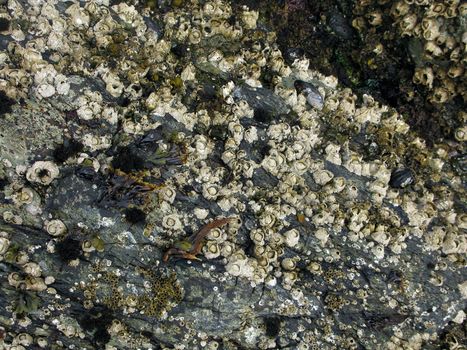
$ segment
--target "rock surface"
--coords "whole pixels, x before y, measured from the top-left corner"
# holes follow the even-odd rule
[[[467,294],[465,255],[467,251],[464,173],[451,159],[462,156],[462,144],[444,143],[428,149],[394,110],[376,102],[370,95],[357,96],[338,85],[337,79],[309,70],[306,56],[287,64],[276,44],[274,34],[258,21],[258,13],[247,8],[235,11],[223,1],[148,1],[136,6],[103,1],[61,2],[9,1],[0,16],[11,21],[3,35],[7,51],[0,53],[0,89],[5,105],[0,114],[0,179],[2,203],[0,209],[0,344],[7,349],[174,349],[437,349],[441,346],[453,348],[465,341],[465,311]],[[165,264],[161,259],[170,246],[191,253],[198,230],[224,216],[233,220],[209,232],[197,260],[171,258]],[[324,98],[323,110],[315,110],[293,86],[295,80],[312,81]],[[391,186],[391,173],[408,168],[413,179],[402,186]]]

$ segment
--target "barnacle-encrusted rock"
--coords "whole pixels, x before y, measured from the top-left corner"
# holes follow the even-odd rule
[[[0,100],[7,102],[0,110],[0,188],[2,192],[0,247],[0,286],[0,347],[83,348],[255,348],[435,348],[465,316],[465,266],[467,216],[462,212],[465,130],[461,124],[453,125],[451,141],[428,146],[411,128],[400,111],[382,104],[371,93],[379,82],[349,75],[348,54],[326,47],[316,47],[324,56],[309,56],[299,49],[283,53],[276,39],[284,40],[264,22],[263,1],[251,8],[223,0],[114,2],[104,0],[63,2],[9,1],[0,16],[9,20],[0,45]],[[432,103],[446,105],[446,114],[465,119],[465,113],[453,113],[463,75],[461,29],[453,30],[466,6],[425,1],[373,2],[364,0],[353,4],[358,18],[353,21],[340,13],[347,6],[301,1],[274,2],[272,13],[284,2],[278,21],[290,21],[317,5],[323,26],[316,28],[332,45],[359,38],[355,33],[386,31],[388,17],[396,21],[383,39],[396,31],[420,40],[408,44],[416,71],[403,77],[405,84],[419,84],[430,91]],[[371,59],[363,64],[378,71],[381,57],[392,57],[384,42],[370,35]],[[337,78],[309,69],[326,55],[339,62],[344,73]],[[416,94],[401,87],[394,98]]]

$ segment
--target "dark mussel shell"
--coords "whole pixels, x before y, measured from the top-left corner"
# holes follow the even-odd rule
[[[397,169],[392,172],[391,175],[390,179],[389,184],[392,188],[404,188],[408,186],[414,182],[414,176],[413,172],[409,169],[405,168],[400,168],[402,169]]]

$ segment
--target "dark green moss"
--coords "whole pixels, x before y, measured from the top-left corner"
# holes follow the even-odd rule
[[[16,102],[12,99],[7,96],[4,91],[0,91],[0,116],[6,113],[11,113],[12,111],[11,105],[12,107]]]
[[[254,119],[259,122],[264,123],[269,123],[272,121],[273,117],[273,115],[267,111],[261,108],[258,108],[254,110]]]
[[[10,21],[6,18],[0,18],[0,31],[4,31],[8,30],[8,29],[10,25]]]
[[[20,291],[16,300],[14,307],[14,311],[18,316],[22,317],[28,314],[37,310],[40,304],[40,300],[35,293],[30,292],[26,291]]]
[[[115,169],[119,169],[127,173],[137,170],[141,170],[144,169],[144,160],[140,157],[135,154],[129,147],[122,147],[112,161],[112,165]]]
[[[110,335],[107,329],[111,324],[114,317],[110,309],[103,305],[97,305],[90,309],[89,312],[79,319],[79,323],[83,329],[90,332],[94,332],[93,336],[93,340],[99,348],[105,345],[110,339]]]
[[[124,213],[125,213],[125,219],[129,222],[133,224],[142,223],[144,223],[146,218],[146,214],[141,210],[137,208],[127,208]]]
[[[60,145],[54,150],[53,155],[54,159],[59,163],[63,163],[64,162],[69,158],[77,154],[82,151],[84,146],[79,142],[73,139],[65,139],[63,143],[63,144]]]
[[[56,244],[56,251],[59,256],[61,260],[67,263],[80,257],[82,253],[81,246],[81,242],[70,237],[66,237],[65,239],[61,241]]]
[[[276,317],[268,317],[264,319],[264,323],[266,328],[266,335],[271,338],[276,338],[278,335],[280,331],[281,324],[280,318]]]

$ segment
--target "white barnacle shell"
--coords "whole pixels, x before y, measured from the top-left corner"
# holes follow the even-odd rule
[[[70,89],[70,82],[69,84],[68,79],[65,75],[61,74],[59,74],[55,76],[54,81],[54,85],[56,92],[62,95],[67,95]]]
[[[67,15],[71,17],[71,24],[74,26],[79,27],[84,29],[85,28],[89,27],[90,19],[90,17],[84,9],[80,8],[80,4],[73,4],[67,8],[65,12]]]
[[[290,289],[291,287],[296,281],[298,277],[296,272],[295,271],[291,271],[289,272],[284,272],[282,275],[282,282],[285,289]]]
[[[254,253],[255,257],[260,258],[266,256],[268,251],[268,247],[264,245],[255,245],[254,248]],[[252,237],[252,235],[250,232],[250,237]],[[260,239],[262,239],[261,237]]]
[[[237,252],[229,257],[229,261],[225,268],[228,273],[233,276],[243,277],[248,278],[252,278],[254,271],[254,269],[248,258],[239,252]]]
[[[102,79],[106,84],[106,90],[114,97],[118,97],[122,94],[125,87],[123,83],[120,80],[118,76],[109,72],[106,72],[106,73],[102,75]]]
[[[23,281],[19,273],[15,272],[8,274],[8,281],[10,286],[14,287],[18,287]]]
[[[313,177],[316,183],[320,185],[324,185],[329,182],[334,178],[334,174],[331,171],[323,169],[322,170],[318,170],[313,173]]]
[[[267,131],[268,136],[272,139],[274,140],[281,141],[283,140],[290,135],[291,131],[291,128],[289,124],[285,123],[277,123],[279,124],[274,124],[270,125]]]
[[[308,141],[302,141],[298,140],[296,141],[295,141],[291,148],[292,151],[294,155],[294,159],[301,159],[309,150],[309,148]]]
[[[386,195],[387,189],[388,187],[386,183],[380,180],[376,180],[372,182],[371,182],[368,187],[369,191],[375,194],[378,194],[384,197]]]
[[[30,276],[31,275],[27,276],[25,280],[26,284],[26,289],[28,290],[32,290],[37,292],[41,292],[47,289],[47,286],[42,278],[38,277]]]
[[[33,202],[34,193],[30,188],[24,187],[23,188],[12,196],[12,200],[15,204],[20,206],[22,205],[29,204]]]
[[[244,27],[247,29],[255,29],[257,25],[257,21],[259,17],[259,13],[260,12],[251,10],[253,11],[244,10],[241,17],[244,24]]]
[[[188,64],[184,69],[181,74],[180,76],[181,78],[184,82],[189,81],[196,81],[196,69],[192,64]],[[210,122],[208,115],[206,110],[201,110],[197,112],[198,119],[199,118],[204,115],[207,117],[207,121]]]
[[[344,192],[346,197],[350,200],[357,198],[359,194],[357,185],[351,184],[348,187],[347,185]]]
[[[236,262],[232,262],[226,265],[226,271],[231,275],[236,277],[241,275],[242,269],[242,264],[238,262],[234,261]]]
[[[275,223],[276,222],[276,218],[274,214],[269,212],[263,212],[260,217],[259,220],[260,225],[263,227],[268,228],[272,227]]]
[[[321,245],[325,247],[327,240],[328,242],[329,234],[325,228],[321,227],[315,231],[315,237],[319,240]]]
[[[284,155],[282,153],[275,151],[271,151],[271,154],[264,158],[261,164],[262,167],[273,175],[277,176],[282,170],[281,169],[286,160]]]
[[[376,245],[371,249],[372,254],[373,253],[377,260],[380,260],[384,258],[385,253],[385,249],[383,245],[378,245],[380,244]]]
[[[242,173],[246,178],[250,178],[253,176],[254,170],[258,167],[256,163],[254,161],[248,160],[250,161],[244,161],[240,164],[242,164]]]
[[[227,149],[236,150],[238,148],[238,144],[233,137],[228,137],[225,142],[224,144],[224,148]]]
[[[185,41],[188,36],[190,33],[190,26],[188,22],[182,18],[179,21],[176,32],[175,37],[177,40],[178,41]]]
[[[463,230],[467,229],[467,214],[465,213],[463,213],[456,216],[456,224],[458,228]]]
[[[40,277],[42,272],[42,271],[40,267],[37,263],[33,262],[29,262],[23,265],[23,271],[27,274],[34,277]]]
[[[0,255],[2,255],[7,252],[8,249],[10,245],[10,240],[6,237],[0,237]]]
[[[108,329],[108,332],[112,335],[122,334],[123,330],[124,332],[126,328],[125,326],[120,320],[114,319],[112,322],[112,323]]]
[[[118,121],[118,112],[112,107],[105,107],[102,112],[102,117],[111,124],[116,124]]]
[[[117,25],[117,22],[113,20],[113,18],[109,15],[105,16],[95,24],[93,28],[95,33],[99,33],[101,37],[113,31]]]
[[[202,135],[196,135],[194,139],[193,146],[193,147],[196,152],[197,157],[200,159],[206,159],[210,154],[212,149],[212,145],[211,145],[206,137]]]
[[[81,249],[86,253],[92,252],[96,249],[95,248],[94,246],[90,240],[84,240],[81,245]]]
[[[5,222],[14,224],[21,225],[23,222],[22,216],[16,215],[11,211],[8,210],[3,212],[3,219]]]
[[[378,243],[382,244],[383,246],[387,246],[391,238],[391,236],[386,232],[385,231],[385,226],[379,224],[375,231],[371,234],[371,237]]]
[[[292,247],[296,246],[298,243],[300,238],[300,234],[298,230],[296,229],[292,229],[284,233],[284,241],[287,246]]]
[[[333,192],[338,193],[344,190],[346,186],[346,179],[343,177],[335,177],[333,180],[332,184]]]
[[[289,271],[294,270],[296,266],[296,262],[295,259],[291,258],[284,258],[281,262],[281,264],[282,268]]]
[[[111,140],[110,135],[99,136],[97,135],[89,134],[85,134],[82,139],[82,143],[86,146],[90,148],[91,151],[95,151],[109,148],[111,144]]]
[[[293,173],[297,175],[301,175],[305,174],[308,170],[310,165],[308,159],[297,159],[299,160],[295,160],[292,164],[292,169]]]
[[[283,249],[279,248],[275,248],[277,249],[270,249],[266,251],[266,257],[268,261],[268,262],[272,263],[277,261],[280,255],[281,256],[283,253]]]
[[[307,270],[314,274],[318,274],[318,275],[322,273],[322,266],[317,262],[313,262],[315,261],[311,262],[310,263],[307,267]]]
[[[427,66],[428,67],[417,67],[415,70],[412,80],[415,84],[421,84],[427,86],[431,89],[433,84],[434,78],[434,74],[432,68]]]
[[[278,72],[282,71],[281,70],[284,66],[285,65],[284,60],[281,56],[274,56],[270,58],[270,62],[269,65],[273,71]]]
[[[39,183],[43,185],[47,185],[51,183],[59,174],[59,170],[56,164],[50,161],[37,161],[28,169],[26,173],[26,177],[28,181],[33,182]]]
[[[36,342],[38,346],[42,349],[45,349],[47,347],[48,343],[47,339],[43,337],[38,337],[40,338],[36,338]]]
[[[205,257],[208,259],[214,259],[220,256],[221,252],[221,250],[217,242],[213,241],[208,241],[203,249]]]
[[[30,335],[26,333],[20,333],[15,337],[14,342],[15,343],[16,343],[26,347],[31,345],[33,341],[33,337]]]
[[[218,197],[219,193],[219,189],[217,185],[209,184],[205,184],[204,186],[203,184],[203,189],[202,194],[203,192],[203,197],[209,200],[214,200]]]
[[[265,236],[264,232],[260,229],[255,229],[250,232],[250,237],[254,243],[258,246],[263,246],[265,243]]]
[[[444,282],[444,278],[443,276],[432,271],[431,274],[431,276],[429,280],[432,284],[438,287],[442,286]]]
[[[455,139],[460,142],[464,142],[467,141],[467,126],[463,125],[465,126],[460,127],[455,130],[454,135]]]
[[[161,189],[160,194],[160,198],[165,201],[172,204],[176,196],[176,192],[174,188],[169,186],[168,186]]]
[[[446,236],[442,244],[442,249],[443,253],[448,254],[454,254],[456,253],[461,254],[465,254],[467,251],[467,240],[465,236],[458,235],[450,232]]]
[[[341,148],[341,146],[331,143],[330,143],[326,146],[325,151],[326,155],[325,159],[330,162],[339,165],[343,164],[342,163],[341,158],[339,153]]]
[[[191,29],[189,32],[188,39],[191,44],[198,44],[201,40],[202,36],[201,32],[197,29],[195,28],[191,28]]]
[[[227,235],[222,229],[218,228],[214,228],[208,233],[207,238],[210,240],[220,243],[225,241],[227,237]]]
[[[75,326],[70,324],[66,325],[67,324],[60,323],[57,327],[57,329],[61,331],[66,337],[70,338],[75,336],[77,332],[77,330]]]
[[[228,257],[233,254],[233,253],[235,249],[234,243],[227,241],[222,244],[221,251],[222,256],[227,257]]]
[[[19,265],[23,265],[27,263],[29,261],[29,257],[27,253],[24,251],[19,251],[16,256],[15,259],[15,263]]]
[[[177,214],[170,214],[163,217],[162,224],[163,227],[169,230],[173,230],[174,231],[182,229],[182,224]]]
[[[243,139],[244,135],[244,130],[243,126],[239,123],[234,122],[230,122],[228,127],[229,131],[236,143],[238,146]]]
[[[65,233],[67,229],[65,225],[62,221],[58,219],[53,219],[55,220],[47,221],[45,223],[46,229],[48,233],[52,236],[56,237],[65,234]]]
[[[40,84],[37,88],[37,94],[39,98],[46,98],[50,97],[54,95],[56,91],[54,86],[50,84],[46,83],[42,84]]]

